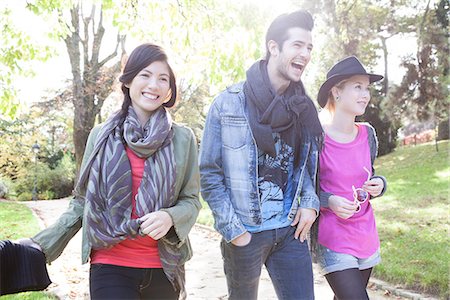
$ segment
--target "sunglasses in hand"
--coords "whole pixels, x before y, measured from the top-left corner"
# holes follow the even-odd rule
[[[356,210],[356,212],[359,212],[361,209],[361,205],[367,201],[370,197],[369,193],[363,189],[361,188],[355,188],[354,184],[353,186],[352,184],[353,196],[355,202],[358,206]],[[367,181],[370,180],[371,174],[371,173],[365,166],[364,169],[367,173],[368,174]]]

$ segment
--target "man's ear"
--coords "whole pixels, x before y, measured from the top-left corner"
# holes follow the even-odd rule
[[[278,56],[280,51],[279,48],[278,43],[273,40],[269,40],[267,44],[268,50],[271,56],[277,57]]]

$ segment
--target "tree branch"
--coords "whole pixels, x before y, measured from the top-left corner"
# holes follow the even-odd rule
[[[183,6],[180,1],[181,0],[177,0],[177,2],[180,13],[185,20],[187,20],[187,19],[183,11]]]
[[[83,9],[81,9],[81,13],[84,26],[84,40],[82,40],[83,49],[84,65],[87,66],[89,65],[89,25],[92,19],[93,19],[94,9],[94,5],[91,10],[91,12],[90,16],[86,17],[83,16]]]
[[[99,68],[102,66],[98,64],[99,58],[100,46],[104,35],[105,29],[103,26],[103,6],[100,10],[100,13],[99,20],[96,32],[94,34],[94,38],[92,48],[92,57],[91,61],[92,65],[97,67]]]
[[[431,0],[428,0],[428,2],[419,28],[418,31],[417,53],[417,58],[419,63],[420,61],[420,50],[422,46],[421,38],[420,37],[424,29],[426,18],[428,14],[430,3]]]
[[[82,94],[82,82],[80,68],[80,52],[79,45],[80,41],[79,32],[79,21],[78,14],[79,6],[77,5],[70,9],[71,19],[71,23],[73,27],[73,32],[64,39],[68,53],[71,65],[71,69],[73,77],[73,88],[74,100]]]
[[[126,35],[121,35],[118,33],[117,37],[117,41],[115,49],[113,53],[112,53],[104,59],[99,63],[98,64],[99,69],[101,67],[110,60],[117,56],[118,50],[119,45],[122,45],[121,50],[122,48],[122,53],[125,53],[124,46],[124,42],[126,38]]]

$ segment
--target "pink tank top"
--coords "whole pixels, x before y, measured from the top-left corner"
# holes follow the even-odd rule
[[[148,236],[138,236],[134,239],[127,239],[113,246],[112,248],[99,250],[93,250],[91,254],[91,264],[99,263],[129,267],[144,268],[162,268],[158,250],[158,242]],[[131,149],[126,148],[127,155],[130,161],[132,176],[132,218],[135,219],[140,217],[136,215],[135,206],[135,198],[143,176],[145,159],[138,157]]]
[[[363,125],[358,125],[358,133],[356,137],[352,142],[346,143],[340,143],[333,140],[327,135],[325,137],[325,144],[320,156],[320,186],[322,190],[345,198],[353,202],[353,195],[352,184],[357,188],[362,186],[367,179],[367,173],[364,169],[372,170],[368,137],[367,127]],[[319,243],[332,250],[337,252],[349,254],[359,258],[367,258],[374,254],[380,246],[373,210],[369,200],[361,205],[361,210],[348,219],[343,219],[334,214],[331,209],[322,207],[320,211],[318,239]]]

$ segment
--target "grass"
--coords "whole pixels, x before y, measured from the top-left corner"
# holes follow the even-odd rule
[[[55,296],[48,294],[44,292],[22,292],[24,293],[20,293],[11,295],[0,296],[0,299],[5,300],[51,300],[55,300],[59,299]]]
[[[439,144],[439,152],[436,152],[434,143],[398,148],[394,152],[377,159],[375,167],[377,174],[384,175],[388,182],[388,189],[385,195],[372,201],[375,211],[381,243],[382,263],[374,269],[374,276],[394,284],[399,284],[416,291],[430,293],[445,299],[449,298],[449,252],[450,248],[449,235],[449,190],[450,176],[449,149],[450,145],[449,141],[443,141]],[[198,218],[199,223],[212,226],[213,218],[207,204],[201,199],[203,207]]]
[[[196,222],[204,225],[211,226],[211,228],[214,224],[214,221],[211,210],[210,209],[207,203],[205,202],[201,196],[200,197],[200,201],[202,205],[202,209],[200,210],[199,215]]]
[[[430,293],[443,298],[449,298],[449,262],[448,255],[450,247],[449,236],[449,183],[450,176],[449,153],[449,141],[439,142],[439,153],[435,149],[434,143],[399,148],[393,153],[379,158],[376,162],[375,168],[377,173],[385,176],[388,182],[388,191],[384,196],[373,201],[381,243],[382,263],[375,268],[374,276],[387,281],[404,285],[409,288]]]
[[[13,240],[25,237],[29,237],[38,232],[39,226],[37,221],[29,209],[25,206],[19,203],[6,201],[0,201],[0,240]],[[53,300],[58,298],[45,292],[26,292],[11,295],[1,296],[0,299],[5,300],[14,300],[18,299],[25,300]]]
[[[39,231],[39,225],[37,221],[33,216],[32,212],[24,205],[11,201],[2,201],[0,204],[0,239],[4,240],[8,239],[12,240],[25,237],[29,237],[33,235]]]

